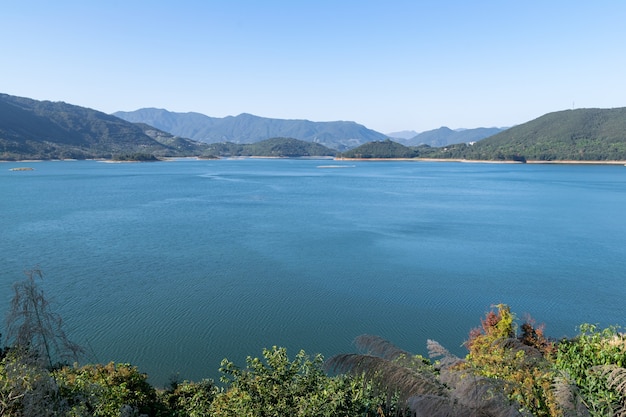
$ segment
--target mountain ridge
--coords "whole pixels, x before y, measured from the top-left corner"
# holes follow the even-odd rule
[[[258,116],[247,113],[242,113],[236,116],[228,116],[221,118],[216,118],[197,113],[176,113],[164,109],[144,108],[129,112],[116,112],[112,115],[131,122],[142,122],[156,127],[172,134],[207,143],[225,142],[242,143],[252,143],[275,137],[288,137],[320,144],[332,149],[342,150],[354,147],[369,141],[384,140],[387,136],[352,121],[316,122],[304,119],[277,119]]]
[[[202,153],[205,145],[181,138],[176,138],[163,131],[156,132],[154,128],[147,129],[153,132],[153,136],[146,134],[145,126],[137,125],[111,115],[92,109],[73,105],[63,102],[39,101],[27,98],[0,94],[0,159],[73,159],[110,158],[118,154],[128,154],[147,153],[157,156],[183,156]]]
[[[427,145],[433,147],[439,147],[462,143],[466,143],[477,142],[507,129],[505,128],[486,128],[482,127],[476,128],[451,129],[445,126],[435,129],[422,132],[409,139],[399,141],[407,146],[412,146]]]
[[[423,143],[427,137],[442,138],[491,133],[495,128],[452,130],[445,127],[417,135],[420,145],[399,147],[389,141],[386,135],[371,130],[354,122],[313,122],[305,120],[268,119],[246,113],[222,118],[213,118],[197,113],[186,113],[182,121],[179,115],[163,109],[148,108],[143,111],[150,113],[166,128],[179,127],[193,130],[200,135],[204,129],[212,129],[216,146],[174,135],[158,126],[138,121],[134,123],[99,111],[62,102],[42,101],[0,94],[0,160],[36,159],[73,159],[110,158],[116,155],[195,156],[207,157],[245,152],[288,156],[292,155],[318,153],[329,154],[327,149],[305,146],[295,140],[322,145],[334,152],[357,149],[358,153],[374,158],[378,153],[388,157],[398,154],[431,158],[506,161],[621,161],[626,160],[626,108],[601,109],[597,108],[568,110],[553,112],[479,140],[435,147]],[[238,145],[277,138],[258,147],[242,148]],[[188,125],[189,119],[202,121],[202,125]],[[363,144],[371,144],[364,148],[356,149]],[[369,137],[375,138],[363,143]]]

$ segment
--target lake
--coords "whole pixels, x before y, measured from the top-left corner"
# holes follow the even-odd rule
[[[89,349],[91,361],[131,362],[161,387],[175,374],[181,379],[219,378],[219,362],[225,357],[243,366],[246,356],[260,356],[264,347],[286,346],[291,358],[301,349],[326,356],[354,351],[353,338],[364,333],[377,334],[414,353],[426,354],[426,339],[435,339],[455,353],[464,356],[463,341],[493,304],[507,303],[522,321],[528,313],[553,337],[574,336],[581,322],[626,325],[626,166],[605,166],[455,163],[441,162],[364,162],[323,160],[227,159],[219,160],[178,160],[158,163],[116,164],[88,161],[0,163],[0,312],[8,311],[12,283],[25,277],[22,271],[38,267],[44,272],[43,288],[64,320],[70,338]],[[22,166],[34,167],[34,171],[9,171]]]

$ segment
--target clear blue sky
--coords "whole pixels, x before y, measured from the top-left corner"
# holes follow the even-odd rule
[[[422,131],[445,126],[453,128],[508,126],[528,121],[546,113],[576,107],[626,107],[626,1],[421,1],[317,0],[313,1],[113,0],[1,0],[0,9],[0,93],[71,103],[107,112],[155,107],[181,112],[193,111],[216,117],[249,113],[264,117],[321,121],[352,120],[383,133],[402,130]]]

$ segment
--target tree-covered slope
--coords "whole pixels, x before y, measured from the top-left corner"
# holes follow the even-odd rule
[[[437,147],[425,146],[403,148],[389,142],[369,143],[342,154],[346,157],[379,158],[401,158],[420,157],[424,158],[513,161],[626,161],[626,108],[615,109],[589,109],[569,110],[550,113],[528,122],[508,129],[470,145],[466,143],[461,143]]]
[[[0,159],[53,159],[74,158],[78,159],[102,157],[106,158],[123,153],[143,153],[164,156],[178,156],[201,153],[204,145],[187,140],[176,140],[165,132],[156,133],[155,129],[148,129],[113,116],[91,109],[60,102],[41,101],[0,94]],[[153,131],[154,136],[150,136],[146,131]]]
[[[379,141],[369,142],[358,147],[342,153],[341,156],[345,158],[357,158],[361,159],[384,158],[414,158],[420,155],[416,149],[407,147],[394,141],[387,139],[383,141]]]
[[[307,120],[293,120],[266,118],[244,113],[237,116],[229,116],[222,118],[214,118],[196,113],[177,113],[159,109],[141,109],[133,112],[116,112],[115,115],[129,121],[146,123],[173,134],[209,143],[227,142],[240,143],[252,143],[275,137],[287,137],[321,144],[332,149],[348,149],[370,141],[383,140],[386,136],[354,122],[344,121],[322,122],[315,122]]]
[[[241,152],[241,156],[256,156],[279,157],[297,157],[320,156],[334,156],[336,152],[318,143],[313,143],[291,138],[272,138],[251,144],[244,145]]]
[[[505,159],[511,155],[523,156],[528,160],[578,160],[583,161],[626,160],[626,108],[616,108],[614,109],[585,109],[569,110],[550,113],[528,122],[514,127],[478,142],[471,147],[467,147],[465,157],[472,159]]]
[[[328,156],[334,156],[337,152],[319,144],[304,141],[292,138],[272,138],[250,144],[240,144],[229,142],[207,144],[207,152],[213,155],[223,157],[251,156],[266,157],[305,157]]]

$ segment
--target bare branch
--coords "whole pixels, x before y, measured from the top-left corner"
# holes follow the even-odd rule
[[[51,311],[49,303],[35,280],[36,278],[43,279],[43,274],[38,268],[25,272],[27,278],[14,284],[14,294],[11,304],[11,309],[7,318],[8,339],[12,339],[14,347],[33,360],[46,360],[48,367],[53,367],[54,361],[77,360],[83,351],[78,345],[70,341],[64,331],[61,317]]]

